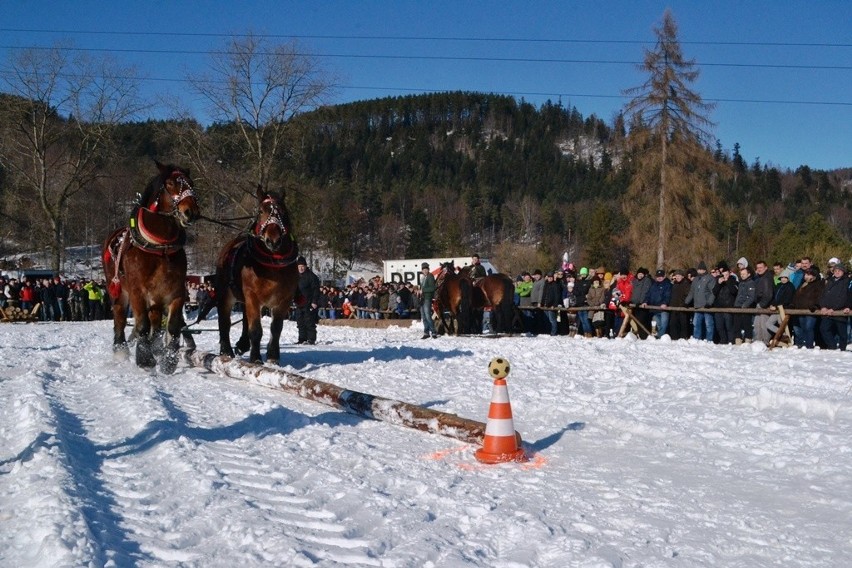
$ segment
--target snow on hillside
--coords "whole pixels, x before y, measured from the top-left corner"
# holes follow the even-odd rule
[[[168,377],[111,359],[111,322],[75,323],[0,324],[0,565],[5,566],[478,566],[593,567],[680,566],[819,567],[844,565],[852,555],[852,414],[848,353],[708,345],[703,343],[544,337],[419,339],[420,326],[377,329],[320,326],[318,346],[295,346],[295,325],[285,324],[283,355],[288,371],[353,389],[485,422],[493,386],[485,368],[495,355],[509,358],[513,369],[508,379],[515,428],[522,434],[530,462],[486,466],[473,459],[474,446],[449,438],[347,414],[285,393],[182,366]],[[216,351],[215,332],[197,335],[200,349]]]

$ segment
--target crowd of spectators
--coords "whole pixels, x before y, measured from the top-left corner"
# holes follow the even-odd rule
[[[673,340],[693,338],[721,344],[738,344],[759,341],[769,345],[782,325],[778,309],[807,310],[809,314],[795,314],[789,321],[793,345],[806,348],[820,347],[845,350],[852,334],[852,285],[847,266],[837,258],[831,258],[822,272],[808,256],[789,263],[757,261],[753,266],[743,256],[733,268],[722,260],[710,269],[703,260],[688,269],[650,271],[640,266],[634,273],[626,265],[612,272],[603,266],[592,269],[563,262],[563,268],[542,274],[541,270],[521,274],[516,278],[515,293],[524,333],[580,333],[588,337],[610,338],[619,335],[625,317],[624,306],[636,319],[635,331],[642,340],[652,333],[658,338],[667,335]]]
[[[790,318],[791,340],[797,347],[845,350],[852,334],[852,280],[844,263],[833,257],[822,271],[808,256],[789,263],[757,261],[753,265],[743,257],[732,267],[722,260],[709,269],[704,260],[689,268],[651,271],[641,266],[633,272],[625,265],[612,272],[603,266],[576,268],[570,261],[553,271],[524,272],[515,278],[516,331],[531,334],[570,335],[581,334],[592,339],[617,337],[626,317],[622,306],[628,307],[635,320],[634,331],[643,340],[650,333],[659,338],[666,334],[673,340],[692,338],[722,344],[735,344],[759,341],[769,345],[781,325],[778,308],[809,311]],[[41,321],[89,321],[111,317],[110,301],[104,280],[64,279],[58,276],[51,279],[0,279],[0,307],[16,307],[36,313]],[[420,319],[422,297],[420,287],[415,283],[387,283],[379,276],[342,286],[321,286],[318,314],[320,319]],[[215,300],[212,284],[187,282],[187,313]],[[753,308],[769,311],[755,314]]]
[[[420,306],[420,288],[412,283],[406,284],[383,283],[380,277],[376,276],[368,281],[361,281],[342,287],[326,285],[321,286],[318,307],[319,319],[400,319],[417,318]],[[198,283],[188,282],[186,308],[188,313],[209,303],[215,300],[215,290],[210,282]]]
[[[58,275],[52,278],[34,278],[24,277],[20,279],[0,276],[0,308],[19,308],[28,314],[34,314],[35,318],[41,321],[89,321],[111,318],[111,303],[106,290],[105,280],[79,279],[64,279]]]

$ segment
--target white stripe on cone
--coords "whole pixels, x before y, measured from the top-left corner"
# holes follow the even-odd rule
[[[493,388],[492,397],[492,403],[509,403],[508,389],[506,385],[497,385],[495,384]]]
[[[513,424],[513,419],[497,419],[489,418],[486,424],[485,435],[490,436],[497,436],[501,437],[508,436],[515,437],[515,432]]]

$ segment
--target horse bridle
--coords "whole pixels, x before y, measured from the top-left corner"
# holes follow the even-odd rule
[[[158,205],[161,195],[166,194],[171,201],[172,209],[169,213],[160,213],[165,215],[176,216],[180,214],[178,206],[181,201],[190,197],[195,198],[195,193],[185,174],[176,169],[169,177],[175,177],[175,182],[179,185],[180,189],[177,195],[172,195],[166,188],[165,181],[162,185],[156,199],[152,205],[151,209],[158,212]]]
[[[259,225],[255,224],[256,228],[254,235],[260,237],[269,225],[277,225],[280,229],[283,235],[287,235],[287,228],[284,223],[282,216],[278,207],[274,200],[271,198],[266,198],[261,202],[260,207],[261,213],[265,204],[271,208],[269,214],[265,221]]]

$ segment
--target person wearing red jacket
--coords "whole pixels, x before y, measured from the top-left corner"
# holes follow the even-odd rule
[[[615,307],[615,318],[613,327],[614,333],[617,336],[623,324],[624,314],[619,307],[622,305],[630,305],[633,292],[633,284],[634,276],[629,270],[627,266],[622,265],[619,270],[614,276],[615,281],[614,290],[618,291],[618,301]]]
[[[21,309],[30,311],[33,309],[36,299],[35,289],[29,279],[25,278],[20,291],[20,305]]]

